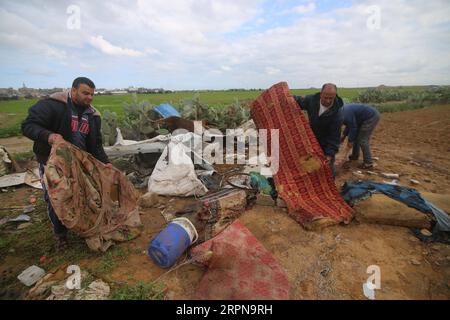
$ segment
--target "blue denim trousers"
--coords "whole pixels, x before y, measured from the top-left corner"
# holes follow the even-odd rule
[[[67,228],[62,224],[52,206],[49,197],[47,189],[47,187],[44,182],[43,176],[44,176],[45,165],[40,163],[39,166],[39,171],[41,179],[41,183],[43,188],[44,194],[44,200],[46,201],[47,205],[48,216],[53,226],[53,230],[55,235],[59,237],[63,237],[67,235]]]
[[[370,139],[373,132],[379,121],[380,116],[378,112],[374,116],[364,121],[358,129],[357,137],[353,144],[353,148],[351,158],[355,160],[359,158],[360,150],[361,148],[363,155],[363,159],[364,163],[369,164],[373,163],[370,147]]]

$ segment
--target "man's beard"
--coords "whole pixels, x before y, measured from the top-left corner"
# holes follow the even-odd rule
[[[87,104],[79,100],[78,97],[73,97],[76,99],[72,99],[74,103],[78,106],[86,108],[90,106],[90,104]]]

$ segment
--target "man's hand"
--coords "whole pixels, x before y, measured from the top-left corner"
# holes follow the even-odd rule
[[[350,149],[353,147],[353,142],[348,141],[347,144],[347,148]]]
[[[48,139],[48,143],[51,145],[63,142],[65,141],[63,137],[59,134],[53,133],[49,135]]]
[[[110,168],[111,169],[115,167],[110,163],[106,163],[105,166],[106,168]]]

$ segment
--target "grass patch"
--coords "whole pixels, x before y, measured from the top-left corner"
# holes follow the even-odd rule
[[[33,160],[35,156],[34,152],[31,149],[30,151],[22,152],[13,154],[12,156],[15,161],[22,162]]]
[[[112,300],[163,300],[164,296],[165,286],[160,283],[147,283],[140,281],[133,285],[126,284],[121,286],[112,292],[109,298]]]
[[[118,262],[125,261],[127,258],[130,252],[128,248],[120,245],[115,245],[113,248],[109,249],[106,253],[102,253],[102,255],[98,261],[89,267],[89,272],[100,277],[104,275],[109,273],[117,266]]]
[[[4,257],[8,254],[8,250],[12,249],[14,244],[17,242],[18,238],[19,235],[17,233],[13,233],[5,232],[2,229],[0,232],[0,257]]]
[[[21,119],[20,122],[16,124],[9,126],[3,127],[3,125],[0,129],[0,138],[6,138],[10,137],[17,136],[21,135],[21,129],[20,125]]]
[[[390,102],[386,103],[380,104],[375,104],[375,106],[379,111],[381,113],[389,113],[405,111],[410,110],[414,110],[423,108],[428,107],[427,105],[423,104],[414,103],[402,102]]]

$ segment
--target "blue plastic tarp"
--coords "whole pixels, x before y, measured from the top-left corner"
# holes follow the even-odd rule
[[[348,181],[343,186],[341,194],[346,202],[353,206],[354,204],[371,196],[371,194],[377,192],[382,193],[391,198],[402,202],[410,207],[414,208],[423,212],[427,212],[432,213],[435,217],[437,222],[436,227],[438,231],[450,232],[450,216],[444,211],[421,197],[420,193],[415,189],[394,185],[370,182],[368,181],[357,181],[359,182]]]
[[[153,109],[160,114],[163,118],[167,118],[172,116],[181,117],[181,116],[177,110],[171,105],[166,103],[167,104],[161,104],[157,106],[154,106]]]

